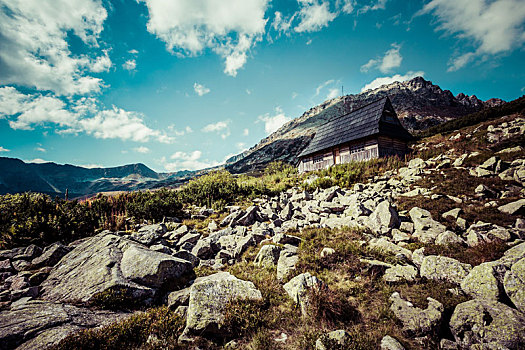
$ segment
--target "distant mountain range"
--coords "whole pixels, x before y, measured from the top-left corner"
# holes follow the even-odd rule
[[[388,95],[402,123],[411,131],[418,131],[480,110],[487,107],[498,106],[506,101],[498,99],[481,100],[474,96],[469,96],[462,93],[455,96],[448,90],[443,90],[420,76],[404,82],[396,82],[357,94],[334,98],[312,108],[299,117],[292,120],[248,150],[228,159],[224,167],[233,173],[260,171],[269,163],[276,160],[282,160],[289,163],[296,164],[297,156],[308,144],[318,127],[333,117],[348,113],[354,109]],[[70,199],[100,192],[127,191],[177,185],[192,177],[212,169],[204,169],[200,171],[180,171],[176,173],[157,173],[143,164],[133,164],[109,168],[86,168],[70,165],[26,163],[18,159],[0,157],[0,194],[31,191],[63,196],[67,188]]]
[[[422,130],[442,123],[480,110],[487,107],[497,106],[506,102],[495,98],[483,101],[473,95],[469,96],[462,93],[455,96],[448,90],[444,90],[421,77],[416,77],[404,82],[396,82],[357,94],[334,98],[312,108],[299,117],[292,120],[248,150],[227,160],[225,168],[234,173],[241,173],[262,170],[270,161],[279,160],[295,164],[297,160],[297,156],[308,144],[318,127],[333,117],[348,113],[355,109],[385,96],[389,97],[403,125],[412,132]]]
[[[24,192],[28,191],[39,192],[63,197],[68,189],[69,199],[101,192],[126,191],[175,185],[193,175],[195,171],[182,171],[174,173],[158,173],[140,163],[108,168],[86,168],[67,164],[63,165],[52,163],[26,163],[20,159],[0,157],[0,194]]]

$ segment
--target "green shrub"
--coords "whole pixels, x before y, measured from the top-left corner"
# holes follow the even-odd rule
[[[52,349],[61,350],[83,350],[85,349],[96,350],[102,349],[109,350],[127,349],[145,347],[147,341],[150,335],[156,337],[159,341],[148,344],[150,349],[184,349],[184,346],[179,346],[177,342],[178,337],[184,328],[184,320],[167,307],[160,307],[136,314],[122,321],[101,328],[85,330],[80,331],[65,338],[57,345]]]

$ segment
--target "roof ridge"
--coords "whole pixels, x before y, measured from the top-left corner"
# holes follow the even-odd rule
[[[327,122],[331,122],[343,117],[348,116],[348,115],[358,111],[368,106],[379,102],[382,100],[384,100],[389,99],[388,95],[383,97],[368,103],[357,108],[345,114],[340,115],[332,118],[327,121]]]

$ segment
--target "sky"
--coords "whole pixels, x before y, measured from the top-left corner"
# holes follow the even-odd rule
[[[35,162],[50,161],[90,167],[108,167],[140,162],[159,172],[200,169],[221,164],[229,157],[251,147],[285,123],[325,100],[345,94],[353,94],[394,81],[402,81],[420,75],[454,94],[465,93],[486,100],[493,97],[512,100],[525,94],[525,0],[366,0],[0,0],[0,155]]]

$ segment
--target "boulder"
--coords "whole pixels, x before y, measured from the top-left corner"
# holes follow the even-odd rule
[[[306,272],[296,276],[287,283],[283,285],[283,287],[287,293],[301,309],[302,314],[306,315],[308,311],[308,290],[312,288],[321,288],[326,287],[324,283],[316,277],[311,275],[309,272]]]
[[[500,273],[505,273],[505,267],[497,262],[486,262],[474,267],[466,277],[461,282],[461,288],[465,293],[473,298],[476,298],[486,300],[492,300],[497,301],[500,296],[501,285],[496,276]]]
[[[147,303],[155,293],[157,288],[167,282],[171,284],[184,281],[193,271],[190,262],[151,250],[130,240],[109,233],[102,233],[85,241],[69,253],[54,267],[49,276],[41,285],[43,298],[50,301],[75,301],[88,302],[93,300],[102,293],[107,293],[116,290],[123,291],[131,298]]]
[[[398,254],[402,254],[407,258],[411,260],[412,258],[412,252],[405,248],[399,246],[391,242],[384,238],[380,238],[378,239],[374,238],[369,241],[369,248],[380,251],[390,253],[395,255]]]
[[[219,272],[196,281],[191,287],[187,313],[186,327],[184,331],[183,338],[189,336],[196,335],[209,334],[226,335],[222,329],[225,309],[229,302],[240,299],[247,300],[262,300],[261,292],[256,288],[252,282],[241,280],[232,275],[227,272]]]
[[[507,241],[511,239],[511,235],[509,230],[497,225],[489,223],[478,221],[477,223],[472,225],[467,229],[466,233],[467,243],[469,246],[473,247],[485,242],[491,242],[496,239],[500,239],[504,241]]]
[[[344,330],[336,330],[326,334],[322,336],[316,340],[315,349],[318,350],[325,350],[340,349],[338,348],[345,349],[350,345],[352,341],[350,334]]]
[[[445,246],[452,245],[456,244],[459,245],[465,244],[465,241],[463,239],[453,232],[448,230],[441,233],[436,237],[435,242],[436,245],[441,245]]]
[[[382,279],[388,282],[395,282],[410,281],[408,282],[414,281],[417,275],[417,269],[410,265],[402,266],[404,265],[396,265],[387,269],[386,269]]]
[[[442,224],[432,219],[432,217],[429,211],[417,207],[413,207],[409,212],[409,214],[414,224],[414,231],[413,236],[417,238],[424,243],[434,243],[435,239],[443,232],[446,230],[446,227]]]
[[[0,349],[12,349],[16,347],[20,349],[42,349],[49,348],[57,344],[68,335],[83,329],[102,326],[114,322],[127,316],[127,314],[81,308],[70,305],[34,300],[12,304],[11,308],[0,312]]]
[[[200,233],[193,231],[191,231],[187,233],[178,240],[177,246],[180,247],[184,246],[185,243],[189,243],[193,245],[194,246],[197,242],[200,239],[201,235]]]
[[[392,337],[388,335],[387,335],[382,338],[380,345],[380,349],[383,350],[405,350],[405,349],[399,341]]]
[[[460,208],[454,208],[456,209],[452,209],[442,214],[442,217],[446,219],[447,218],[449,217],[455,220],[457,220],[457,219],[462,211],[462,209]]]
[[[259,251],[255,259],[254,264],[260,267],[273,267],[277,265],[280,255],[282,248],[276,245],[269,244],[267,245],[263,245]]]
[[[232,226],[240,225],[241,226],[249,226],[253,224],[257,219],[257,215],[258,207],[256,206],[252,206],[248,207],[243,215],[237,218],[232,222]]]
[[[155,224],[153,225],[148,225],[141,227],[138,231],[131,234],[131,239],[132,239],[138,242],[146,245],[150,245],[163,236],[163,234],[167,232],[167,227],[163,224]]]
[[[45,266],[53,266],[59,262],[61,258],[69,252],[69,248],[59,243],[55,243],[45,248],[42,254],[31,261],[32,268],[35,269]]]
[[[517,214],[524,215],[525,213],[525,199],[521,199],[498,207],[498,210],[503,213],[510,215],[519,215]]]
[[[295,266],[298,261],[298,256],[296,252],[286,249],[281,251],[277,264],[277,278],[280,280],[284,279],[291,271],[295,270]]]
[[[35,258],[42,254],[43,250],[39,247],[33,244],[32,244],[27,247],[24,250],[22,254],[17,255],[12,259],[14,260],[18,260],[20,259],[30,261]]]
[[[469,349],[473,348],[477,345],[481,350],[483,344],[493,344],[489,349],[500,349],[503,347],[510,349],[521,349],[525,342],[525,316],[517,310],[513,309],[508,306],[496,301],[475,299],[457,305],[450,320],[450,329],[456,341],[462,348]]]
[[[377,233],[381,233],[387,231],[392,228],[399,226],[400,221],[398,215],[396,211],[392,206],[390,202],[385,200],[378,204],[374,211],[368,218],[367,223],[369,228],[373,231]]]
[[[468,264],[462,263],[455,259],[442,256],[431,255],[425,257],[421,265],[420,272],[421,277],[434,280],[443,281],[459,285],[472,269],[472,265]]]
[[[506,272],[503,283],[505,291],[508,296],[515,306],[521,311],[525,313],[525,258],[512,265],[511,270]]]
[[[430,333],[439,327],[444,309],[443,305],[438,301],[429,297],[427,298],[428,302],[428,306],[424,310],[414,306],[409,302],[401,298],[398,292],[394,292],[389,299],[392,303],[390,308],[403,325],[403,330],[410,335],[425,335]]]

